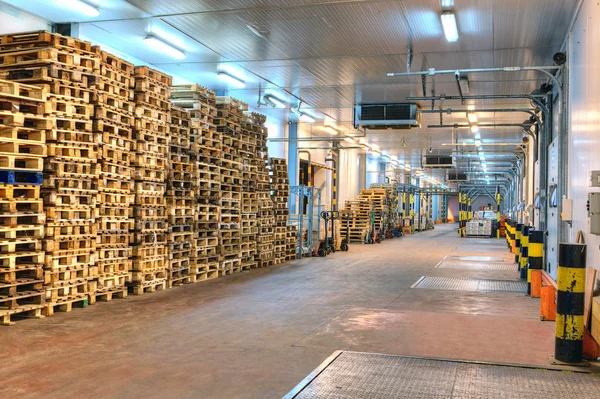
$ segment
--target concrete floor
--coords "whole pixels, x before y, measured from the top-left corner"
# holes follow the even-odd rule
[[[423,275],[485,278],[490,279],[518,279],[517,272],[438,269],[434,267],[447,255],[467,255],[511,257],[498,240],[459,239],[456,234],[456,225],[442,225],[431,231],[372,245],[353,245],[348,253],[338,253],[326,258],[305,259],[269,269],[258,270],[142,296],[119,299],[39,320],[24,320],[11,327],[0,328],[0,398],[15,398],[277,398],[283,396],[335,350],[348,350],[509,363],[546,365],[554,343],[554,322],[539,322],[539,301],[520,294],[444,291],[409,288]]]

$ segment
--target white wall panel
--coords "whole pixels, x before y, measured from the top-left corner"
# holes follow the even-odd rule
[[[600,170],[600,97],[600,81],[598,77],[600,70],[600,4],[596,1],[584,1],[581,11],[573,28],[569,54],[570,80],[570,110],[569,171],[569,188],[570,196],[573,200],[573,211],[572,240],[578,230],[583,230],[588,247],[588,254],[587,265],[600,269],[600,237],[589,234],[588,221],[586,206],[588,192],[600,190],[588,187],[588,178],[590,170]]]
[[[39,30],[50,30],[50,23],[44,19],[34,16],[28,13],[4,4],[0,4],[0,34],[5,34],[19,32],[23,32]]]

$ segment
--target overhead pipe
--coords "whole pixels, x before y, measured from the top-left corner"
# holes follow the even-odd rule
[[[435,68],[431,68],[426,71],[403,72],[397,73],[388,73],[387,77],[416,76],[427,75],[431,76],[443,74],[452,74],[456,75],[478,73],[503,72],[512,72],[535,71],[545,74],[549,78],[559,87],[560,83],[556,77],[548,71],[555,71],[562,70],[563,66],[553,66],[544,66],[522,67],[510,67],[488,68],[466,69],[442,70],[435,70]]]
[[[524,126],[523,124],[509,123],[478,123],[477,126],[481,128],[482,127],[519,127],[523,128]],[[469,128],[472,126],[468,124],[444,124],[440,125],[428,125],[427,128]]]
[[[538,110],[535,108],[500,108],[496,109],[492,108],[477,109],[473,111],[471,110],[467,110],[447,108],[448,109],[440,109],[436,110],[426,109],[422,109],[415,111],[418,113],[445,113],[449,114],[456,113],[469,113],[471,112],[482,113],[501,112],[499,113],[520,112],[529,113],[529,114],[533,113]]]
[[[281,137],[267,138],[267,141],[272,142],[304,142],[302,141],[309,142],[335,142],[344,141],[347,137],[356,138],[362,138],[367,136],[365,135],[363,136],[350,136],[338,137],[334,136],[326,137],[303,137],[293,138]]]

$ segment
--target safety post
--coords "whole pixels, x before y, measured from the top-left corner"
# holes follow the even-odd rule
[[[527,271],[528,291],[532,297],[537,298],[541,296],[542,281],[543,257],[543,248],[544,232],[537,230],[529,230],[528,247],[528,264]]]
[[[459,237],[462,237],[463,216],[463,194],[459,192],[458,196],[459,208],[459,227],[458,231]]]
[[[497,230],[496,238],[499,239],[501,238],[500,232],[501,220],[500,206],[501,204],[502,198],[500,193],[496,193],[496,204],[497,206],[496,219],[498,227]]]
[[[520,277],[523,281],[527,279],[528,250],[529,234],[530,230],[530,226],[523,225],[521,230],[520,251],[520,258],[519,263]]]
[[[559,252],[557,279],[556,325],[555,356],[556,361],[568,363],[580,363],[583,359],[584,315],[585,282],[586,272],[586,244],[560,243]]]
[[[519,264],[520,258],[520,245],[523,225],[519,223],[516,224],[513,249],[514,249],[513,253],[515,254],[515,263]]]

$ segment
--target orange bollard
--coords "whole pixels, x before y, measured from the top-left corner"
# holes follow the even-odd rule
[[[529,270],[530,275],[531,291],[530,293],[531,297],[536,298],[540,298],[541,294],[542,284],[541,270]]]
[[[556,321],[556,291],[554,287],[550,286],[542,286],[540,294],[540,319],[544,321]]]

